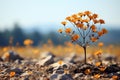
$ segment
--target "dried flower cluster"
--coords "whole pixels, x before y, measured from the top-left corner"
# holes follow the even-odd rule
[[[64,25],[64,30],[63,29],[59,29],[58,32],[60,32],[62,34],[64,32],[66,33],[66,35],[70,36],[72,42],[74,42],[78,44],[82,47],[83,47],[85,52],[85,57],[86,55],[86,47],[92,43],[98,41],[99,38],[108,32],[106,29],[101,27],[102,24],[105,24],[105,21],[103,19],[99,19],[98,16],[98,14],[93,13],[89,11],[84,11],[86,12],[82,12],[75,14],[74,14],[70,16],[66,17],[65,21],[61,22],[62,25]],[[69,25],[68,23],[69,23],[75,28],[68,27]],[[68,26],[66,25],[68,24]]]

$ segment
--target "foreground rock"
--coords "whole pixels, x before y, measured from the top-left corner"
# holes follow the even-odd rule
[[[23,60],[23,58],[15,52],[11,50],[12,51],[5,52],[2,57],[1,57],[3,61],[12,61],[19,60]]]

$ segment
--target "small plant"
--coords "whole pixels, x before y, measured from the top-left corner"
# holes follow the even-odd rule
[[[101,28],[101,25],[106,23],[105,22],[103,19],[99,19],[98,16],[98,14],[93,13],[89,11],[84,11],[86,12],[82,12],[75,14],[74,14],[70,16],[66,17],[65,21],[64,21],[60,23],[64,25],[64,31],[63,29],[59,29],[58,32],[60,32],[62,34],[64,32],[70,37],[72,42],[75,43],[79,44],[84,50],[85,59],[84,63],[87,63],[86,58],[86,50],[87,46],[88,46],[93,43],[97,41],[98,39],[99,41],[99,38],[108,32],[105,28]],[[70,26],[71,26],[72,24],[72,27],[67,27]]]

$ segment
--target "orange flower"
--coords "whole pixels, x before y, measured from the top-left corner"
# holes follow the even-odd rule
[[[73,40],[71,41],[75,41],[79,39],[79,35],[78,34],[74,34],[71,39]]]
[[[101,55],[102,54],[102,50],[97,50],[99,51],[95,52],[95,55]]]
[[[9,52],[6,52],[6,54],[5,52],[3,56],[6,58],[9,58],[10,56]]]
[[[16,73],[13,71],[11,72],[10,73],[10,77],[14,77]]]
[[[113,75],[112,78],[112,80],[118,80],[118,76],[117,75]]]
[[[75,14],[73,14],[72,17],[73,18],[75,19],[79,17]]]
[[[106,68],[107,67],[101,66],[99,69],[100,71],[104,71]]]
[[[28,46],[33,44],[33,40],[29,39],[25,39],[27,40],[24,40],[24,45]]]
[[[60,59],[58,62],[59,65],[62,65],[63,63],[62,59],[61,61]]]
[[[84,22],[88,23],[90,21],[88,19],[84,19],[80,22]]]
[[[77,26],[79,28],[83,28],[84,24],[80,23],[78,23]]]
[[[86,11],[84,12],[86,15],[90,15],[92,13],[90,11]]]
[[[71,19],[71,22],[76,23],[77,19]]]
[[[66,20],[71,21],[71,17],[66,17]]]
[[[72,29],[70,28],[66,28],[65,32],[67,33],[71,33]]]
[[[91,73],[91,70],[90,69],[86,69],[84,72],[86,75],[87,73],[87,75]]]
[[[103,32],[101,31],[99,31],[98,34],[99,37],[103,35]]]
[[[88,16],[90,20],[93,19],[93,16],[90,15]]]
[[[100,24],[105,24],[104,20],[102,19],[99,20]]]
[[[97,38],[95,37],[91,37],[91,41],[93,42],[96,42],[97,40]]]
[[[59,29],[58,32],[61,33],[64,31],[61,29]]]
[[[69,74],[69,70],[64,70],[65,75],[66,74]]]
[[[94,24],[99,23],[99,21],[95,19],[93,19]]]
[[[100,74],[96,74],[95,73],[94,78],[99,79],[100,78]]]
[[[94,29],[91,31],[96,32],[97,32],[97,29]]]
[[[98,45],[100,47],[101,47],[105,44],[103,42],[99,42]]]
[[[97,28],[96,27],[95,25],[91,25],[91,27],[90,27],[92,30]]]
[[[95,19],[98,18],[98,14],[93,14],[93,18]]]
[[[96,61],[95,66],[97,66],[97,67],[101,65],[101,62],[97,62]]]
[[[103,34],[109,33],[108,32],[104,27],[102,30]]]
[[[61,22],[61,24],[65,26],[67,23],[68,22],[65,21]]]
[[[78,12],[78,14],[81,18],[84,14],[80,12],[79,14]]]

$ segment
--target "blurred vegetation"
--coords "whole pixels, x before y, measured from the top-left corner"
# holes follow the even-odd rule
[[[29,39],[33,40],[34,44],[33,42],[33,46],[40,46],[48,42],[48,40],[51,40],[52,41],[54,45],[64,44],[64,42],[69,40],[67,36],[66,38],[65,34],[64,36],[60,34],[56,31],[52,30],[54,31],[49,32],[46,34],[42,33],[40,30],[36,30],[27,32],[26,30],[22,29],[20,25],[17,23],[15,25],[14,23],[14,28],[11,30],[5,29],[7,30],[1,31],[0,32],[0,46],[6,46],[11,45],[16,46],[14,45],[24,46],[23,42],[24,42],[25,39]],[[102,41],[107,44],[117,44],[117,46],[120,42],[120,38],[119,36],[120,34],[120,30],[118,29],[119,30],[115,29],[117,30],[113,29],[115,30],[111,29],[113,30],[107,30],[109,31],[108,34],[107,34],[100,39],[99,41]]]

